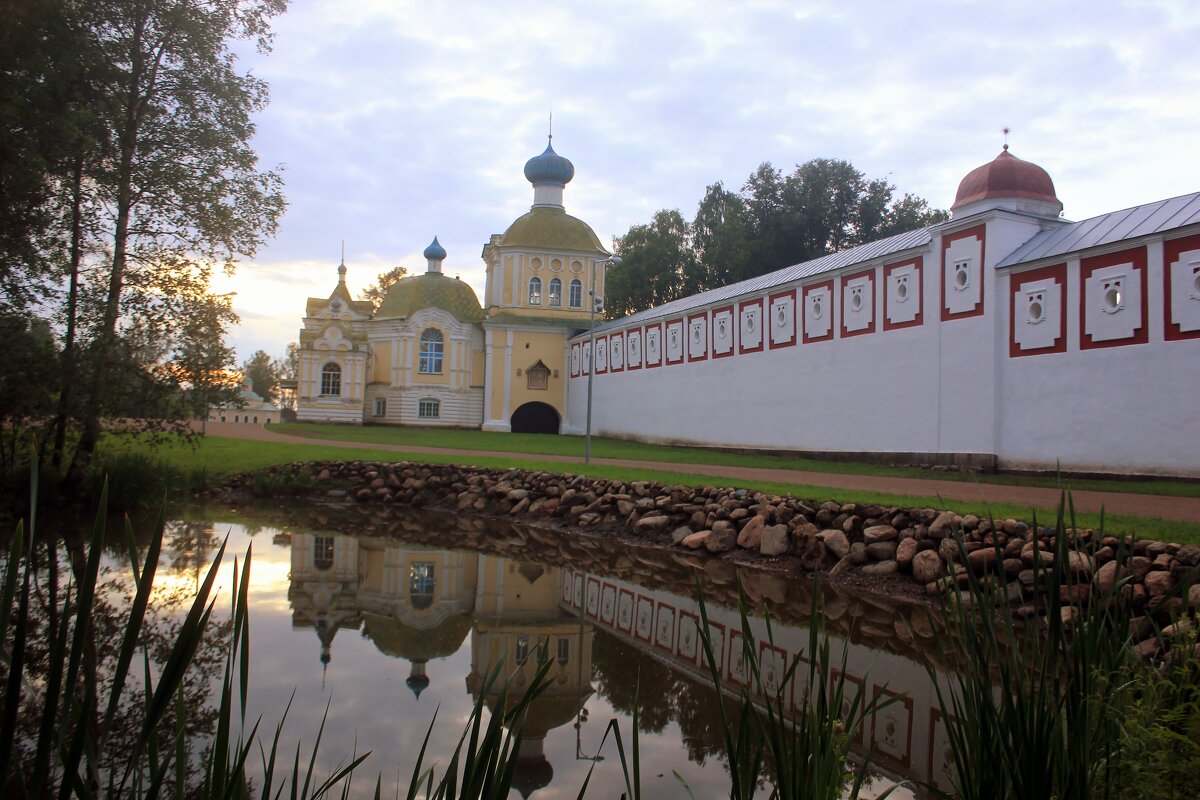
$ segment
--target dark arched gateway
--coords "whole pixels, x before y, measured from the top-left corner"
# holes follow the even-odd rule
[[[517,408],[511,416],[511,430],[515,433],[538,433],[559,434],[560,418],[558,412],[550,405],[540,402],[528,402]]]

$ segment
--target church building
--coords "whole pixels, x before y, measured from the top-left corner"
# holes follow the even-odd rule
[[[524,173],[534,188],[532,209],[485,243],[486,287],[483,305],[468,284],[441,272],[447,254],[436,238],[424,252],[427,272],[399,280],[372,314],[370,303],[352,300],[345,285],[346,265],[338,266],[338,285],[328,298],[309,298],[300,338],[297,412],[298,420],[464,427],[503,431],[559,433],[567,405],[567,337],[589,326],[590,307],[584,298],[603,293],[603,269],[597,265],[609,256],[588,224],[566,213],[563,201],[564,188],[574,175],[574,166],[549,146],[525,164]]]
[[[1071,223],[1044,168],[1002,153],[962,178],[947,222],[885,238],[589,328],[590,296],[602,297],[608,254],[588,224],[566,214],[562,196],[575,168],[549,146],[524,166],[535,193],[532,209],[483,246],[487,287],[482,305],[467,285],[440,272],[445,253],[436,239],[425,252],[427,273],[398,281],[375,312],[345,291],[343,264],[333,295],[310,299],[301,336],[298,419],[477,427],[487,430],[584,434],[590,384],[593,397],[592,433],[643,440],[818,454],[831,457],[996,468],[1200,476],[1200,191]]]

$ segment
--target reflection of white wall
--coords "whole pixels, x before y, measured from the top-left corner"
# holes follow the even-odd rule
[[[1171,292],[1171,320],[1179,326],[1180,332],[1191,332],[1200,331],[1200,249],[1182,252],[1179,258],[1169,265]]]
[[[626,343],[627,354],[626,363],[629,368],[636,368],[641,366],[642,353],[641,350],[641,332],[637,330],[627,332]]]
[[[893,269],[888,276],[886,289],[887,293],[887,304],[886,313],[888,322],[892,324],[900,324],[914,321],[921,310],[921,296],[916,267],[912,264]]]
[[[805,335],[809,338],[819,338],[828,335],[832,328],[833,309],[832,294],[828,287],[821,287],[806,292],[804,310],[804,327]]]
[[[770,309],[771,341],[775,345],[789,343],[795,335],[795,324],[794,301],[793,296],[789,295],[771,300]]]
[[[1130,338],[1142,324],[1141,313],[1141,287],[1137,272],[1131,263],[1111,266],[1095,270],[1085,281],[1084,294],[1084,330],[1093,340],[1099,342]]]
[[[856,332],[870,328],[873,321],[873,304],[872,300],[873,280],[869,275],[851,279],[844,284],[842,297],[843,309],[843,326],[847,332]]]
[[[976,236],[954,240],[945,251],[944,264],[945,309],[952,314],[972,312],[981,299],[982,279],[982,244]]]
[[[733,345],[733,315],[731,310],[724,310],[713,313],[713,354],[726,354],[732,351]]]
[[[1014,339],[1020,350],[1035,350],[1055,346],[1062,333],[1061,304],[1061,288],[1053,278],[1022,283],[1015,295],[1013,329]]]
[[[666,325],[666,356],[668,361],[676,361],[682,358],[684,350],[683,338],[684,339],[683,321],[676,321]]]
[[[610,359],[610,363],[613,369],[622,369],[624,365],[624,340],[622,335],[617,334],[610,337],[609,341]]]
[[[755,303],[741,306],[739,310],[739,341],[742,349],[754,349],[760,347],[762,339],[761,304]]]
[[[689,319],[688,326],[688,354],[690,358],[704,358],[707,352],[707,317],[701,317]]]

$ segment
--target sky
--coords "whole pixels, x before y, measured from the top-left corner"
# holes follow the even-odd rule
[[[553,113],[554,149],[576,166],[564,200],[567,211],[589,223],[605,245],[662,209],[678,209],[690,220],[708,184],[738,189],[764,160],[785,171],[813,158],[840,159],[947,209],[963,175],[999,154],[1006,126],[1012,154],[1043,166],[1053,178],[1067,218],[1076,220],[1200,189],[1200,160],[1193,153],[1200,134],[1200,4],[1193,0],[964,2],[624,0],[614,2],[430,0],[304,0],[275,20],[273,49],[265,55],[241,48],[240,65],[270,84],[271,103],[257,118],[255,145],[263,168],[281,168],[289,207],[276,235],[214,288],[233,292],[241,323],[229,337],[243,360],[259,348],[279,357],[298,335],[306,297],[331,294],[344,242],[349,288],[355,295],[396,264],[423,273],[422,252],[435,235],[449,253],[443,269],[483,291],[482,246],[530,207],[533,191],[521,172],[526,160],[542,152]]]

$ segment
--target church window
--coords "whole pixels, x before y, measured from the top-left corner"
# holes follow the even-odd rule
[[[529,639],[527,635],[522,634],[517,636],[515,651],[515,659],[518,665],[523,665],[527,662],[529,654]]]
[[[436,586],[435,564],[430,562],[415,562],[410,566],[409,575],[409,594],[411,606],[415,609],[421,610],[429,608],[433,603]]]
[[[420,342],[419,374],[442,374],[443,368],[444,339],[442,332],[434,328],[429,328],[422,332]]]
[[[558,278],[554,278],[549,282],[548,295],[548,304],[553,307],[560,307],[562,303],[562,281]]]
[[[526,370],[527,384],[527,388],[532,390],[537,389],[543,390],[548,388],[548,381],[550,370],[541,360]]]
[[[581,281],[577,279],[573,279],[570,284],[569,289],[569,306],[573,308],[577,308],[581,307],[582,301],[582,285]]]
[[[419,401],[418,408],[418,417],[424,419],[437,419],[440,415],[440,404],[438,400],[434,399],[424,399]]]
[[[570,641],[569,637],[565,637],[559,636],[556,641],[557,649],[557,659],[560,664],[564,665],[569,661],[570,655]]]
[[[333,566],[334,552],[334,544],[333,537],[314,537],[314,552],[313,559],[314,567],[318,570],[324,571],[329,569]]]
[[[542,283],[539,277],[532,277],[529,283],[529,305],[540,305],[542,294]]]
[[[378,417],[382,417],[386,416],[386,398],[376,398],[375,401],[374,416]]]
[[[324,396],[341,396],[341,387],[342,371],[340,365],[333,363],[328,363],[322,368],[321,377],[321,385],[320,394]]]

